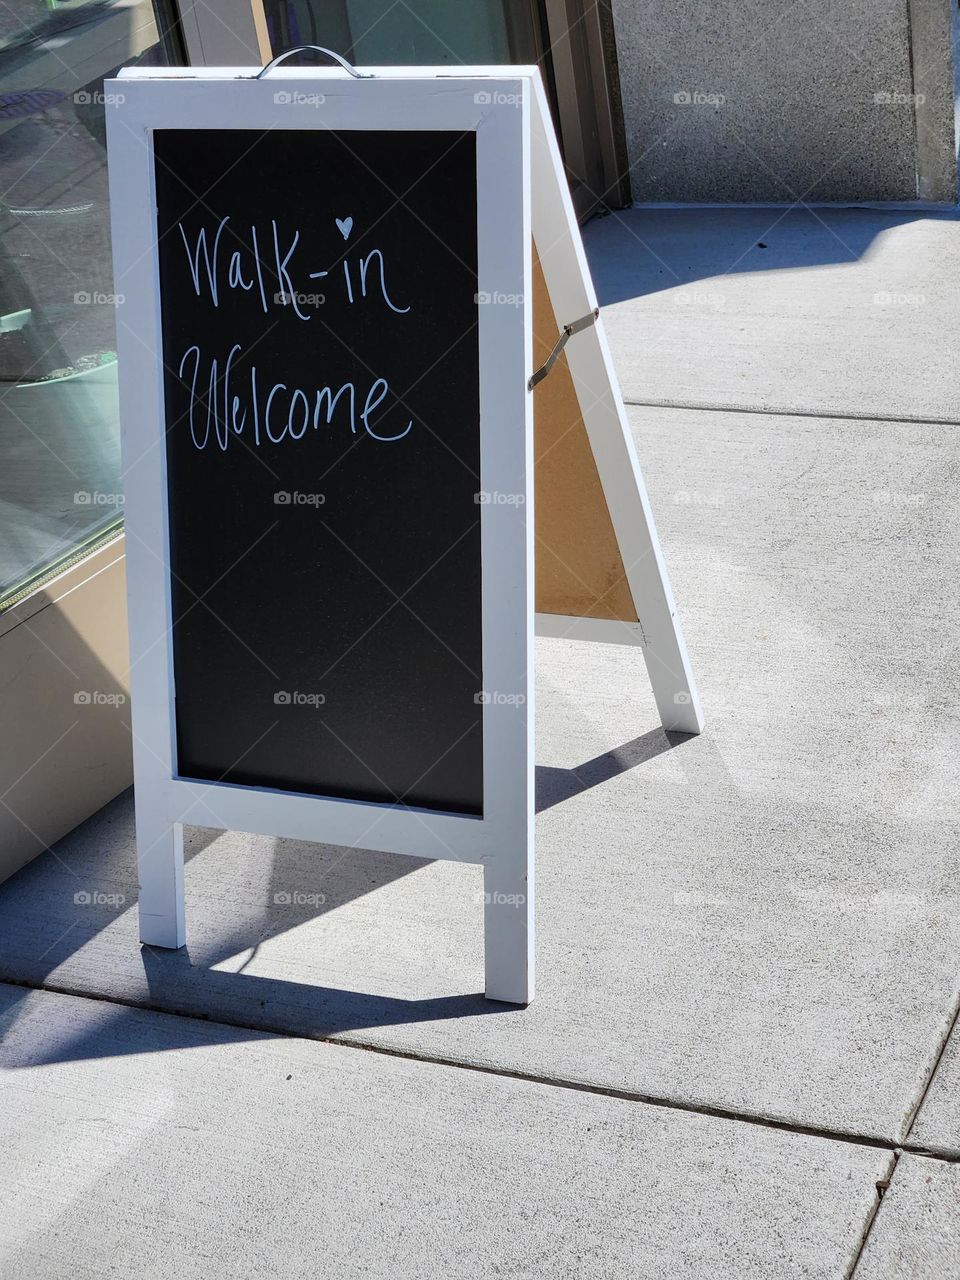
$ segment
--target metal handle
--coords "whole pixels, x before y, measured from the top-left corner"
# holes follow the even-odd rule
[[[288,49],[275,57],[259,71],[255,78],[260,79],[286,59],[295,54],[310,51],[324,55],[354,78],[374,78],[373,75],[361,73],[339,54],[325,47],[314,45],[302,45]]]

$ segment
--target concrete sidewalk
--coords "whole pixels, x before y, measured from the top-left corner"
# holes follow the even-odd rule
[[[138,948],[131,800],[123,796],[0,889],[0,1012],[6,1034],[3,1121],[27,1171],[3,1240],[7,1268],[21,1275],[102,1274],[111,1265],[141,1274],[209,1274],[213,1257],[231,1274],[416,1275],[947,1278],[960,1272],[952,1215],[960,1144],[960,1043],[951,1035],[960,989],[960,719],[957,714],[957,418],[952,278],[960,249],[954,218],[853,211],[745,210],[631,211],[591,225],[589,247],[630,412],[707,715],[707,733],[678,743],[661,732],[640,660],[628,649],[538,641],[539,998],[524,1012],[483,1001],[478,869],[201,830],[189,832],[187,950],[171,954]]]
[[[18,1206],[0,1228],[6,1276],[181,1277],[449,1276],[731,1277],[755,1274],[757,1259],[782,1253],[786,1274],[829,1276],[834,1259],[851,1260],[875,1195],[874,1185],[892,1163],[887,1152],[498,1076],[256,1033],[65,996],[0,987],[0,1018],[5,1026],[2,1132],[6,1168],[22,1171],[4,1198]]]

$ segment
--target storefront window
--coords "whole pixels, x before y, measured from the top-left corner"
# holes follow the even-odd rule
[[[384,5],[381,0],[266,0],[264,7],[273,50],[278,51],[300,44],[317,44],[334,50],[358,65],[408,65],[487,64],[536,61],[538,54],[537,31],[537,6],[534,0],[475,0],[468,4],[446,0],[405,0],[402,4]]]
[[[104,81],[120,67],[137,63],[183,64],[169,13],[149,3],[126,0],[6,0],[0,7],[0,548],[0,608],[9,606],[65,565],[115,534],[122,522],[115,343],[114,286],[111,269],[105,143]]]

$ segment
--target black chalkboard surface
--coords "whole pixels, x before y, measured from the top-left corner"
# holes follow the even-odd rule
[[[166,433],[166,464],[178,774],[183,777],[471,814],[483,813],[479,401],[475,134],[277,130],[157,130],[154,135]]]

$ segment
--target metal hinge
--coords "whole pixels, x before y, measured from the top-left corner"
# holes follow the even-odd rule
[[[547,360],[530,378],[527,389],[531,390],[547,376],[560,356],[569,338],[594,324],[598,318],[600,313],[598,308],[587,315],[565,326]]]

